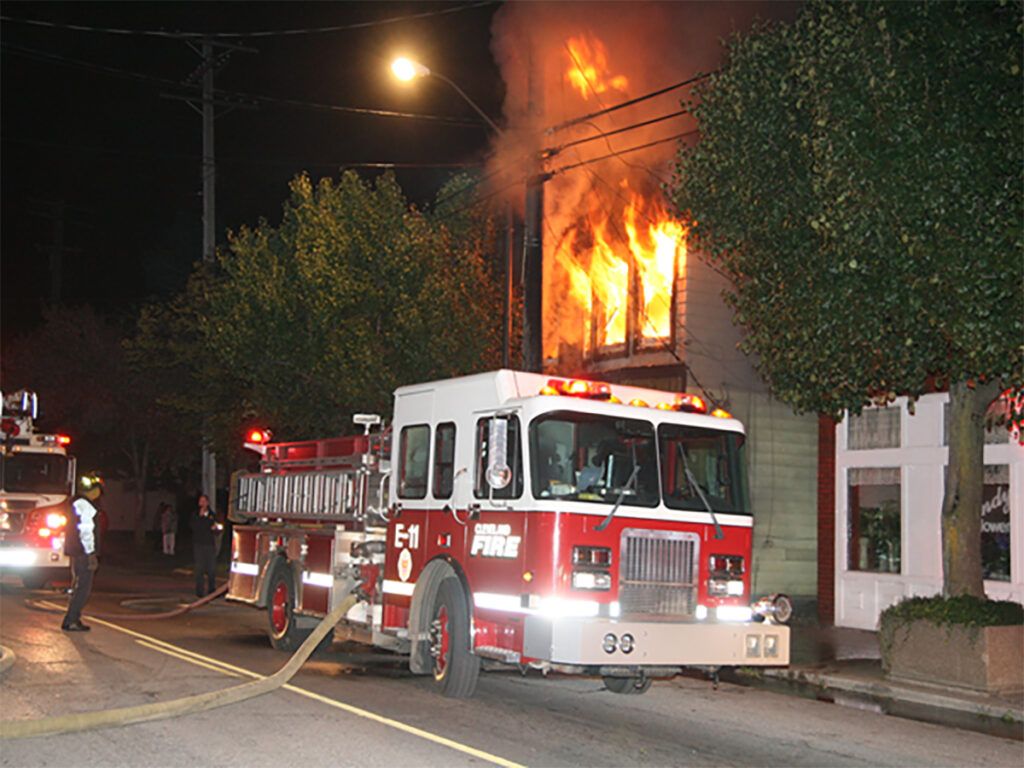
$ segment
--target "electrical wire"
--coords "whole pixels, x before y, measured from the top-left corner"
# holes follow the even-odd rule
[[[698,134],[698,130],[692,130],[640,145],[621,150],[604,155],[564,166],[550,172],[552,176],[583,166],[609,159],[624,154],[648,148]]]
[[[715,74],[721,70],[716,70],[709,73],[701,74],[675,84],[640,96],[610,107],[560,123],[545,130],[545,134],[549,135],[558,131],[592,119],[656,97],[685,86],[691,85]]]
[[[129,36],[144,36],[178,40],[182,39],[225,38],[259,38],[330,33],[383,26],[402,22],[449,14],[496,4],[497,0],[480,0],[479,2],[403,16],[349,24],[299,29],[244,32],[171,32],[164,30],[153,30],[100,27],[52,22],[36,19],[29,19],[0,15],[0,21],[66,30]]]
[[[598,135],[582,138],[553,147],[541,150],[541,156],[546,159],[554,156],[565,150],[587,143],[607,138],[633,130],[655,124],[669,119],[687,114],[685,110],[675,112],[610,131],[602,131],[595,124],[589,123],[598,131]]]

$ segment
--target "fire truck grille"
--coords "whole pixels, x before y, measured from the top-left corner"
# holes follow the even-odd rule
[[[699,537],[692,533],[650,530],[625,529],[620,544],[620,559],[619,600],[622,616],[693,617],[697,604],[697,594]]]

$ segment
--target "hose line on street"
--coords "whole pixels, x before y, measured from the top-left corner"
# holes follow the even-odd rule
[[[172,618],[202,606],[225,594],[229,585],[226,583],[213,592],[193,602],[173,610],[157,613],[98,613],[91,611],[86,612],[88,616],[106,620],[112,620],[116,621],[125,620],[130,621]],[[24,605],[33,610],[39,610],[51,612],[57,612],[52,608],[40,606],[33,600],[26,600]]]
[[[357,601],[355,594],[350,594],[328,615],[319,624],[286,664],[273,675],[225,689],[195,695],[175,700],[100,711],[68,714],[31,720],[0,721],[0,739],[12,739],[46,735],[55,735],[99,728],[120,726],[196,713],[236,703],[262,695],[282,687],[294,676],[320,643]],[[218,593],[212,593],[208,598],[213,599]],[[117,614],[116,619],[126,618]],[[155,618],[151,616],[138,618]]]

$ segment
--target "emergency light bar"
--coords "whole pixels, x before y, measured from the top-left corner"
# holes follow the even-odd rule
[[[272,432],[268,429],[260,429],[254,428],[249,431],[243,446],[246,449],[257,453],[262,456],[266,455],[267,449],[267,445],[270,441],[272,437]]]

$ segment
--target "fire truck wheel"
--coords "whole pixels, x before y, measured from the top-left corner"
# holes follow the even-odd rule
[[[38,590],[43,589],[50,580],[50,576],[44,572],[29,572],[21,575],[21,580],[25,589]]]
[[[648,677],[615,677],[603,676],[603,682],[608,690],[614,693],[630,695],[638,695],[647,691],[650,687],[652,683],[652,679]]]
[[[430,627],[430,651],[433,662],[433,676],[442,695],[452,698],[465,698],[471,696],[475,690],[480,668],[480,659],[471,653],[469,645],[469,617],[467,603],[459,579],[450,576],[440,583],[434,605]]]
[[[268,613],[268,634],[272,645],[275,649],[287,652],[295,652],[309,634],[309,630],[300,630],[297,626],[294,614],[295,600],[295,591],[292,576],[287,566],[279,565],[274,569],[269,586]]]

